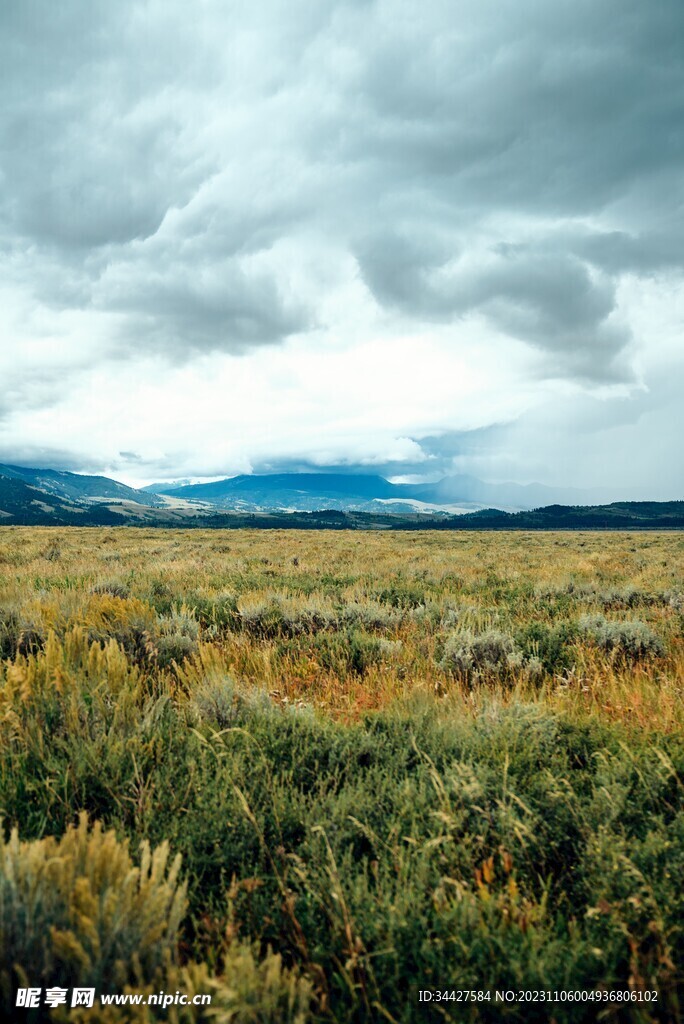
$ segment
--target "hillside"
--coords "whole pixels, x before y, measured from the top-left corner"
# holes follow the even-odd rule
[[[132,501],[153,507],[162,505],[163,501],[156,495],[141,491],[107,477],[76,474],[71,472],[46,469],[39,469],[0,464],[0,476],[21,481],[55,497],[77,502],[82,501],[107,500]]]
[[[114,525],[121,522],[121,516],[113,512],[107,507],[64,500],[44,490],[26,483],[20,479],[0,475],[0,525]]]

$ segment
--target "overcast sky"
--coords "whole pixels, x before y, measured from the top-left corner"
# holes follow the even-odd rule
[[[467,472],[486,479],[602,487],[621,497],[684,498],[684,5],[681,0],[287,0],[58,0],[3,0],[0,17],[0,461],[110,474],[131,482],[342,465],[409,479]]]

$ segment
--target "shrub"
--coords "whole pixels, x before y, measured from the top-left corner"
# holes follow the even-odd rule
[[[533,622],[519,630],[516,634],[516,640],[526,658],[537,657],[545,671],[551,674],[561,672],[571,666],[572,660],[570,650],[570,646],[576,638],[578,630],[576,624],[569,622],[562,622],[552,626],[542,622]]]
[[[199,623],[211,633],[219,633],[229,629],[235,629],[239,623],[238,603],[235,594],[225,592],[212,597],[193,595],[188,595],[186,602],[192,608]]]
[[[266,712],[270,706],[270,701],[265,693],[255,690],[248,691],[240,689],[232,678],[226,676],[221,678],[209,677],[191,694],[190,703],[198,713],[201,719],[221,730],[235,726],[241,723],[251,714],[257,711]]]
[[[279,603],[275,601],[261,601],[251,604],[245,603],[240,605],[239,611],[241,628],[250,635],[262,639],[276,638],[282,634],[283,624],[282,610]]]
[[[107,593],[93,595],[85,619],[90,640],[104,645],[112,638],[121,646],[134,664],[147,665],[154,658],[156,649],[154,642],[159,631],[158,619],[153,610],[148,604],[134,598],[123,600]]]
[[[350,666],[351,670],[360,674],[366,671],[369,667],[392,661],[400,653],[402,645],[400,641],[394,641],[365,635],[358,631],[352,631],[349,644],[350,654]]]
[[[541,664],[535,656],[526,658],[512,637],[503,631],[492,629],[479,634],[466,631],[454,634],[447,639],[439,664],[442,669],[452,672],[470,683],[490,679],[502,679],[522,670],[535,677],[541,673]]]
[[[351,602],[342,606],[340,610],[340,623],[352,626],[359,626],[366,630],[377,631],[386,631],[395,629],[402,623],[403,615],[400,610],[388,607],[376,602],[369,601],[365,602]]]
[[[0,608],[0,658],[13,658],[17,652],[17,646],[20,632],[20,628],[18,614],[14,609]]]
[[[85,814],[81,814],[78,827],[70,827],[59,840],[53,837],[22,843],[15,828],[0,851],[0,989],[11,994],[16,978],[47,986],[91,985],[105,991],[144,979],[148,983],[162,968],[175,960],[179,928],[186,906],[185,886],[179,882],[180,858],[168,865],[168,846],[165,842],[152,853],[147,842],[141,842],[139,867],[133,864],[126,840],[119,842],[113,832],[104,832],[98,821],[90,828]]]
[[[654,603],[657,599],[652,595],[632,586],[628,586],[621,588],[615,588],[603,591],[599,595],[599,599],[605,609],[612,609],[616,610],[633,608]]]
[[[663,656],[665,652],[664,644],[658,634],[647,625],[639,620],[612,621],[600,616],[582,616],[579,624],[580,630],[600,648],[607,652],[614,652],[632,660]]]
[[[185,659],[196,653],[199,635],[199,624],[189,609],[184,605],[179,609],[174,609],[169,616],[161,617],[159,621],[159,635],[155,641],[157,664],[161,667],[167,667],[174,662],[179,664]]]
[[[389,662],[397,656],[402,646],[400,641],[392,641],[367,634],[361,630],[352,628],[338,633],[322,635],[316,638],[313,648],[324,668],[342,677],[349,672],[359,675],[364,674],[370,667]]]
[[[415,609],[425,604],[425,589],[417,584],[405,583],[397,581],[377,592],[377,600],[394,608],[409,609]]]
[[[305,634],[313,635],[319,632],[336,628],[338,624],[337,618],[332,610],[314,605],[287,608],[287,605],[281,605],[281,614],[282,618],[281,631],[284,636],[294,637]]]
[[[174,594],[166,581],[161,578],[156,578],[151,581],[146,596],[150,606],[157,612],[162,615],[168,614],[172,609],[174,602]]]
[[[91,592],[94,594],[106,594],[123,600],[129,597],[130,591],[129,587],[124,581],[117,579],[111,579],[96,583],[92,588]]]
[[[239,619],[243,630],[249,634],[261,639],[290,638],[305,635],[313,635],[320,632],[337,628],[339,624],[338,617],[332,608],[316,604],[301,605],[294,601],[272,597],[269,601],[261,601],[251,604],[247,602],[240,606]]]
[[[237,943],[231,945],[222,965],[220,984],[213,1000],[214,1008],[219,1007],[219,1019],[234,1024],[302,1024],[314,1019],[311,1013],[313,997],[311,982],[296,969],[286,967],[280,954],[268,950],[262,958],[257,944]],[[207,991],[209,986],[205,983],[199,990]]]
[[[335,608],[324,603],[299,605],[295,602],[273,597],[268,600],[242,604],[240,610],[240,622],[243,630],[252,636],[265,640],[272,640],[281,637],[293,637],[310,635],[357,626],[365,630],[380,632],[396,629],[402,621],[403,612],[374,601],[352,601]]]
[[[46,640],[46,632],[40,624],[32,618],[13,608],[0,609],[0,658],[13,658],[18,654],[28,655],[33,654],[43,648]]]

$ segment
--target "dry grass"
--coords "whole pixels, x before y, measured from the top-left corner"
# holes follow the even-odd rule
[[[349,718],[419,692],[477,704],[479,694],[440,667],[441,644],[455,631],[498,629],[513,635],[533,623],[551,627],[592,614],[605,615],[609,621],[641,620],[654,630],[666,646],[662,656],[633,661],[602,650],[586,638],[572,641],[565,666],[531,682],[523,672],[502,686],[493,678],[480,695],[488,700],[495,690],[501,700],[540,700],[577,715],[604,715],[643,728],[674,730],[682,727],[684,671],[684,542],[680,534],[598,533],[534,533],[422,534],[259,531],[72,530],[7,528],[0,532],[0,610],[17,609],[26,636],[85,624],[95,636],[113,634],[132,617],[151,631],[155,616],[170,617],[175,611],[200,622],[201,656],[248,684],[264,688],[281,701],[310,703]],[[351,671],[335,650],[334,638],[342,628],[391,642],[385,649],[361,651]],[[290,621],[302,617],[301,631],[259,628],[259,612],[279,603]],[[235,601],[238,613],[230,622],[211,624],[211,608],[227,596]],[[187,668],[189,680],[202,670],[202,661]],[[353,609],[370,610],[370,616],[353,618]],[[189,637],[185,653],[195,650]]]

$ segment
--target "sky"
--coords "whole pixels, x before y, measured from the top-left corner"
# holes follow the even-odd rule
[[[0,12],[0,462],[108,474],[129,483],[277,471],[333,468],[413,481],[465,473],[487,480],[597,488],[607,497],[684,499],[684,4],[676,0],[290,0],[117,0],[5,0]]]

